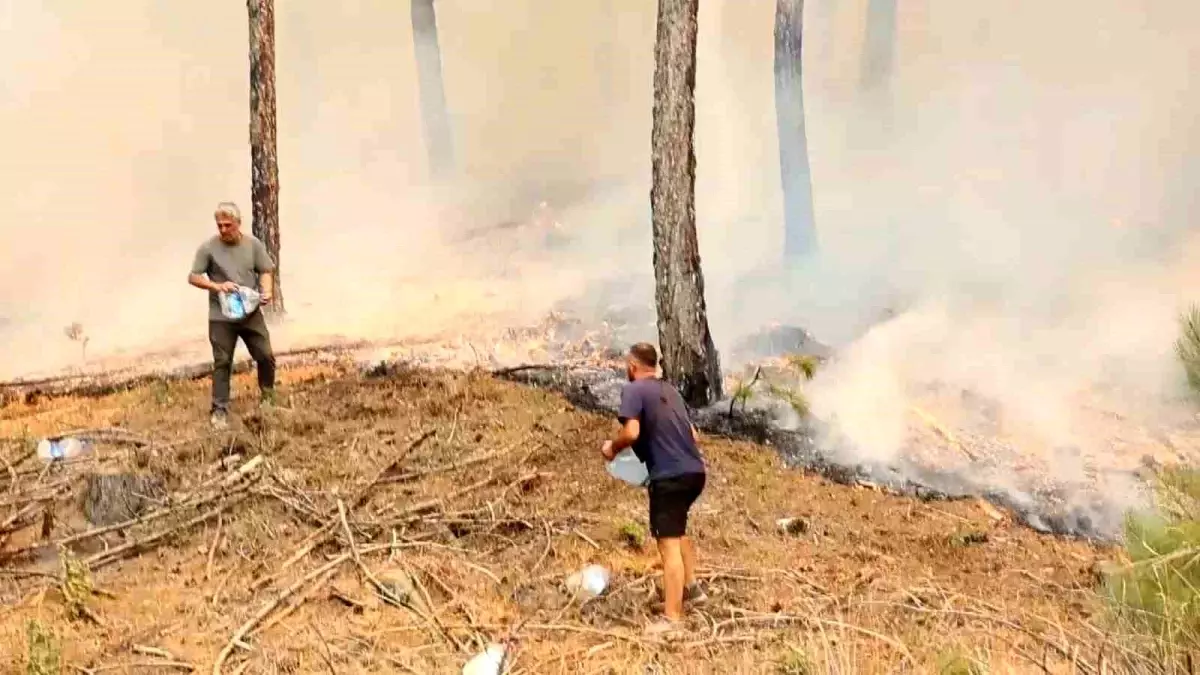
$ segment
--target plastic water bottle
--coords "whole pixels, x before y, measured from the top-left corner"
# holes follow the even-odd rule
[[[256,290],[252,288],[240,285],[238,293],[242,309],[243,316],[247,316],[257,310],[261,302],[261,294]]]
[[[648,471],[644,463],[633,453],[632,449],[627,448],[616,455],[607,465],[608,472],[613,476],[635,487],[645,487],[649,481]]]
[[[462,670],[462,675],[499,675],[505,657],[505,647],[500,644],[490,644],[485,651],[477,655],[465,664]]]
[[[39,458],[46,462],[69,459],[81,456],[90,452],[91,448],[90,444],[72,437],[54,438],[42,439],[38,444],[36,452]]]
[[[596,597],[602,594],[609,584],[611,577],[610,571],[601,565],[592,564],[573,574],[566,580],[566,585],[572,593],[581,593],[589,597]]]
[[[241,294],[240,292],[234,292],[230,294],[229,299],[230,313],[234,316],[231,318],[241,318],[245,316],[245,309]]]

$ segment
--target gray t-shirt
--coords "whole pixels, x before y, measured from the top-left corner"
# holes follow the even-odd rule
[[[231,280],[239,285],[259,290],[259,275],[274,271],[275,266],[265,245],[252,235],[244,233],[237,244],[227,244],[221,240],[219,236],[214,236],[202,244],[196,252],[191,270],[192,274],[203,274],[216,284]],[[217,293],[209,292],[209,320],[214,321],[231,321],[221,313]]]
[[[628,383],[623,387],[618,417],[622,424],[629,419],[639,419],[640,433],[633,446],[634,453],[646,464],[651,481],[693,474],[705,474],[705,466],[691,432],[691,426],[686,407],[678,391],[668,383],[656,378],[646,378]]]

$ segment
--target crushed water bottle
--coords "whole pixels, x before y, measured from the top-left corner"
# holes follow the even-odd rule
[[[462,670],[463,675],[500,675],[506,651],[503,645],[493,643],[487,647],[485,651],[478,654],[465,664]]]
[[[91,444],[72,437],[42,439],[38,444],[36,452],[38,457],[44,461],[64,460],[82,456],[91,452]]]
[[[239,286],[237,291],[231,292],[218,292],[218,298],[222,314],[227,318],[233,320],[241,320],[253,313],[258,307],[261,301],[261,295],[254,289],[244,286]]]
[[[591,598],[601,595],[607,587],[611,579],[611,572],[603,566],[592,564],[573,574],[566,581],[567,589],[573,594],[581,594]]]
[[[635,487],[645,487],[649,481],[648,471],[645,465],[633,452],[631,448],[627,448],[616,455],[607,465],[608,472],[613,476]]]

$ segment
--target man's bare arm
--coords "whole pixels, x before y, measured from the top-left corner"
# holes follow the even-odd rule
[[[693,440],[698,446],[700,442],[700,436],[697,429],[694,424],[690,425],[691,433]]]
[[[261,295],[264,302],[270,302],[273,297],[274,285],[274,272],[262,272],[259,278],[261,290]]]
[[[219,292],[221,289],[219,285],[211,281],[206,275],[192,273],[188,275],[188,283],[193,286],[205,290],[215,292]]]
[[[640,434],[640,422],[636,419],[629,419],[622,425],[615,438],[611,441],[605,444],[603,452],[605,459],[610,461],[621,451],[631,446],[636,441]]]

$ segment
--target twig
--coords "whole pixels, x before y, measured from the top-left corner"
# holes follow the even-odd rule
[[[316,634],[322,645],[323,651],[319,653],[322,659],[325,663],[331,675],[336,675],[336,670],[332,662],[332,655],[328,643],[324,637],[314,624],[310,620],[308,623],[310,629]]]
[[[211,580],[212,571],[216,552],[221,538],[221,530],[223,522],[223,514],[218,514],[216,530],[213,541],[208,553],[205,572],[205,581]]]
[[[272,600],[264,605],[258,612],[235,631],[226,645],[217,656],[212,669],[213,675],[221,675],[223,665],[237,645],[252,630],[278,606],[297,591],[311,581],[351,559],[352,553],[344,553],[306,575],[289,586]]]
[[[289,603],[287,607],[275,614],[267,621],[254,629],[250,634],[251,635],[268,630],[288,617],[309,599],[315,592],[326,584],[338,571],[335,567],[321,575],[299,596]]]
[[[251,589],[257,589],[277,578],[292,565],[309,554],[313,550],[331,540],[336,530],[336,520],[333,520],[308,537],[305,543],[272,574],[260,577],[251,583]],[[373,479],[354,493],[348,504],[348,509],[352,511],[363,503],[370,492],[397,464],[427,440],[434,435],[436,430],[428,430],[398,453],[396,457],[377,473]]]
[[[343,502],[338,500],[337,505],[340,522],[350,548],[352,557],[357,567],[376,589],[382,598],[391,604],[408,609],[436,628],[447,640],[461,651],[466,651],[466,647],[444,628],[431,612],[428,616],[410,603],[395,596],[391,588],[379,580],[362,562],[349,525],[346,518],[347,511]],[[416,576],[409,574],[414,580]],[[430,608],[432,613],[432,605],[430,601]]]
[[[247,497],[243,494],[182,524],[168,528],[143,539],[131,541],[115,548],[95,554],[84,561],[88,568],[93,570],[115,562],[129,552],[144,550],[146,546],[162,539],[180,530],[188,529],[212,518],[240,503]]]
[[[251,485],[247,484],[232,490],[156,510],[126,521],[107,526],[95,528],[73,535],[68,536],[52,543],[56,546],[64,546],[96,537],[111,532],[126,529],[157,520],[184,510],[207,505],[225,498],[241,494],[247,491]],[[9,559],[40,548],[46,544],[32,544],[3,553],[3,559]]]
[[[537,571],[548,556],[552,548],[553,536],[550,525],[548,521],[543,522],[545,528],[546,536],[546,544],[545,549],[535,564],[530,570],[531,574]]]
[[[175,660],[176,657],[168,651],[158,648],[134,644],[131,649],[134,653],[146,656],[154,656],[169,660]]]
[[[102,666],[91,668],[84,668],[80,666],[71,666],[78,671],[89,675],[100,672],[123,669],[138,668],[168,668],[193,671],[196,670],[196,665],[187,662],[177,661],[134,661],[132,662]]]
[[[378,483],[383,484],[405,482],[443,472],[454,471],[503,457],[519,446],[515,443],[507,448],[468,459],[419,470],[412,471],[382,479]]]

